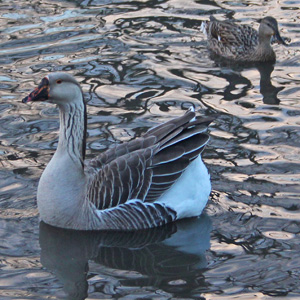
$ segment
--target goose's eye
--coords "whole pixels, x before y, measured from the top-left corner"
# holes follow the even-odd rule
[[[62,82],[62,80],[58,79],[60,80],[56,80],[57,85],[58,84],[61,84]]]

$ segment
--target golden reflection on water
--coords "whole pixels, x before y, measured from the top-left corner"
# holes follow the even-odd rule
[[[174,297],[194,299],[263,299],[275,296],[289,299],[289,294],[299,296],[299,171],[300,59],[299,9],[300,1],[181,1],[175,0],[154,2],[52,1],[29,2],[20,0],[0,2],[0,88],[0,216],[2,244],[0,254],[4,273],[0,280],[0,297],[45,299],[49,296],[58,299],[63,297],[62,285],[55,276],[44,270],[39,260],[38,221],[35,196],[38,178],[56,149],[58,125],[57,110],[50,104],[23,105],[21,100],[48,72],[65,71],[74,74],[81,83],[88,105],[89,118],[88,157],[92,156],[116,143],[138,136],[156,124],[182,114],[182,110],[193,104],[202,114],[218,116],[211,128],[211,140],[203,156],[211,174],[213,193],[206,210],[212,220],[211,249],[205,253],[208,265],[191,279],[171,278],[166,283],[130,281],[135,271],[112,269],[110,275],[103,274],[103,266],[95,261],[89,280],[90,297],[132,297],[159,295],[163,299]],[[278,20],[280,33],[291,40],[288,47],[273,45],[278,59],[274,66],[245,68],[240,66],[224,64],[211,58],[199,27],[212,13],[219,19],[231,18],[258,28],[257,19],[270,14]],[[148,277],[138,271],[135,278]]]

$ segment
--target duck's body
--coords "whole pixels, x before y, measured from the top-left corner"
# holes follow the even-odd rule
[[[227,59],[240,62],[276,62],[276,56],[271,44],[271,38],[274,36],[279,43],[286,44],[279,34],[277,21],[272,17],[266,17],[260,20],[260,26],[258,31],[247,25],[239,25],[231,21],[219,21],[212,16],[211,15],[210,21],[202,23],[201,29],[207,37],[208,47],[214,53]]]
[[[39,212],[42,220],[50,225],[66,228],[85,230],[134,230],[155,227],[182,218],[200,215],[206,204],[211,190],[209,175],[200,155],[208,141],[208,135],[204,133],[211,119],[195,118],[195,113],[190,110],[183,116],[151,129],[142,137],[108,150],[84,165],[86,126],[86,111],[81,90],[74,78],[67,74],[61,73],[54,73],[44,78],[38,88],[22,101],[48,101],[57,104],[60,110],[60,129],[58,146],[56,151],[41,177],[38,188],[37,199]]]

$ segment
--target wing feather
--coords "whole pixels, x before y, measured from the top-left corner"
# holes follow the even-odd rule
[[[100,218],[103,222],[103,226],[110,229],[121,230],[135,230],[151,228],[160,226],[168,223],[176,219],[176,212],[167,207],[162,204],[158,203],[145,203],[139,200],[135,200],[120,205],[111,209],[104,210],[99,212]]]
[[[218,55],[235,58],[245,54],[253,50],[258,44],[258,32],[250,26],[246,25],[240,25],[228,20],[223,21],[219,21],[215,18],[211,17],[206,27],[208,38],[208,44],[210,49],[218,54]]]
[[[196,158],[203,150],[208,141],[209,137],[205,132],[212,118],[195,118],[195,113],[190,110],[181,117],[177,118],[148,130],[145,135],[138,139],[119,145],[114,148],[108,150],[90,162],[89,167],[91,173],[87,198],[100,210],[110,209],[124,204],[133,199],[138,199],[145,202],[151,202],[157,199],[174,184],[188,166],[192,160]],[[130,213],[135,215],[136,211]]]

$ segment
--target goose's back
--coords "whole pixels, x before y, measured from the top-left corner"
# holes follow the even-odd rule
[[[201,118],[195,119],[195,112],[189,111],[183,116],[151,129],[142,137],[126,143],[121,144],[107,151],[90,161],[89,166],[90,180],[88,184],[88,190],[87,194],[88,200],[99,210],[103,211],[109,209],[120,207],[124,209],[128,203],[133,204],[132,200],[140,200],[139,207],[143,202],[149,209],[160,208],[161,204],[154,204],[154,202],[170,189],[194,159],[198,157],[203,150],[209,138],[205,132],[208,125],[212,120],[208,118]]]

